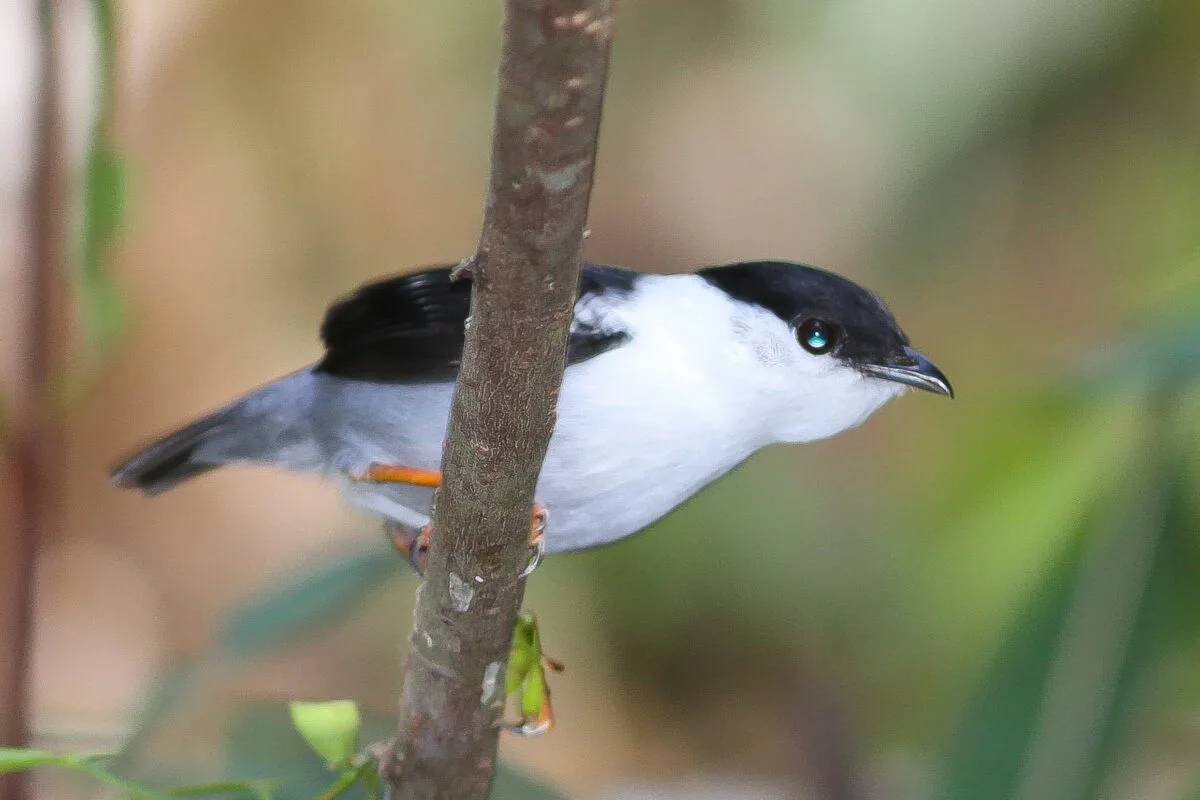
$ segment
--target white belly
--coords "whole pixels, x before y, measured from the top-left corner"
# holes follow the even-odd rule
[[[536,494],[549,511],[546,548],[551,552],[577,549],[614,541],[648,526],[752,453],[758,442],[724,441],[714,432],[726,409],[714,406],[710,388],[697,386],[682,395],[694,401],[680,408],[679,382],[688,376],[655,369],[655,375],[636,375],[637,366],[614,351],[567,369],[560,398],[558,418]],[[374,385],[316,376],[329,402],[318,405],[338,409],[342,417],[334,427],[316,426],[338,434],[322,443],[335,473],[362,472],[373,462],[438,469],[452,391],[450,384]],[[433,491],[416,487],[345,482],[348,500],[368,510],[412,527],[427,522]],[[636,395],[627,388],[632,385],[642,387]]]
[[[606,543],[633,534],[662,517],[700,489],[745,459],[760,443],[723,438],[720,423],[725,411],[709,386],[687,386],[700,377],[653,365],[644,365],[644,371],[616,351],[572,368],[567,375],[560,398],[558,424],[551,440],[537,494],[550,511],[549,549],[574,549]],[[689,402],[679,405],[680,389]]]

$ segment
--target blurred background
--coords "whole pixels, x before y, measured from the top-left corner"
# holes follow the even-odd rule
[[[764,256],[806,261],[844,273],[884,295],[914,341],[953,378],[958,400],[908,396],[832,442],[763,452],[650,531],[604,550],[554,557],[531,579],[526,606],[538,613],[547,650],[568,665],[552,682],[558,727],[539,740],[502,739],[502,758],[555,793],[523,785],[511,797],[896,799],[961,798],[1186,800],[1200,796],[1200,391],[1200,5],[1191,0],[691,0],[621,0],[586,254],[589,259],[662,272]],[[38,566],[33,709],[37,744],[65,750],[125,750],[128,769],[156,781],[285,775],[284,797],[310,796],[326,779],[285,722],[286,699],[354,697],[387,732],[416,582],[384,548],[378,523],[342,507],[331,485],[249,469],[221,471],[153,501],[109,488],[106,469],[142,442],[318,355],[317,326],[326,304],[365,279],[470,255],[481,223],[499,39],[500,2],[369,0],[124,0],[112,8],[116,80],[105,129],[120,156],[124,209],[102,265],[69,270],[56,324],[57,524]],[[0,382],[16,392],[28,241],[20,220],[29,173],[35,56],[32,3],[1,0],[0,14]],[[90,124],[101,103],[91,5],[59,3],[67,180],[82,187]],[[46,775],[42,794],[85,796],[92,787]],[[0,516],[0,564],[14,537],[8,512]]]

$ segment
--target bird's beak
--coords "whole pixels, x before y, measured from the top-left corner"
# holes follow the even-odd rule
[[[948,379],[941,370],[921,353],[910,347],[904,347],[902,354],[891,358],[884,364],[867,364],[859,367],[862,372],[871,376],[907,385],[953,398],[955,393]]]

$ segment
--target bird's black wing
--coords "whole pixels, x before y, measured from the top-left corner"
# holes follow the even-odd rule
[[[364,285],[329,308],[320,331],[327,352],[315,370],[347,379],[402,383],[453,380],[459,369],[469,308],[471,283],[469,277],[451,281],[451,266],[444,266],[417,273],[384,279]],[[604,305],[632,291],[638,273],[614,267],[585,264],[568,347],[568,364],[579,363],[615,347],[628,340],[628,333],[618,327],[605,324]]]

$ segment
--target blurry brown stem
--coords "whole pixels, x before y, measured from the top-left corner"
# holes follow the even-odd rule
[[[518,576],[525,563],[534,490],[553,426],[579,272],[579,261],[590,193],[613,22],[613,0],[507,0],[494,133],[490,186],[480,245],[470,265],[473,281],[470,323],[442,461],[444,480],[434,511],[434,534],[426,582],[419,591],[399,717],[397,744],[384,766],[394,799],[487,798],[493,778],[508,651],[524,588]]]
[[[11,579],[3,582],[3,604],[12,621],[8,629],[6,669],[0,673],[0,747],[28,746],[30,738],[29,712],[34,615],[33,611],[36,558],[50,521],[50,455],[52,439],[47,390],[51,364],[52,296],[57,273],[58,243],[58,199],[57,184],[59,159],[58,84],[53,0],[37,2],[40,55],[35,117],[35,153],[28,204],[28,279],[20,379],[11,440],[11,451],[15,493],[14,557],[9,567]],[[29,785],[21,775],[7,775],[0,787],[0,796],[5,800],[21,800],[29,796]]]
[[[865,796],[858,785],[848,710],[840,691],[826,678],[817,678],[806,686],[796,705],[794,735],[797,748],[799,774],[802,779],[803,791],[797,794],[802,797],[816,796],[826,800],[862,800]]]

